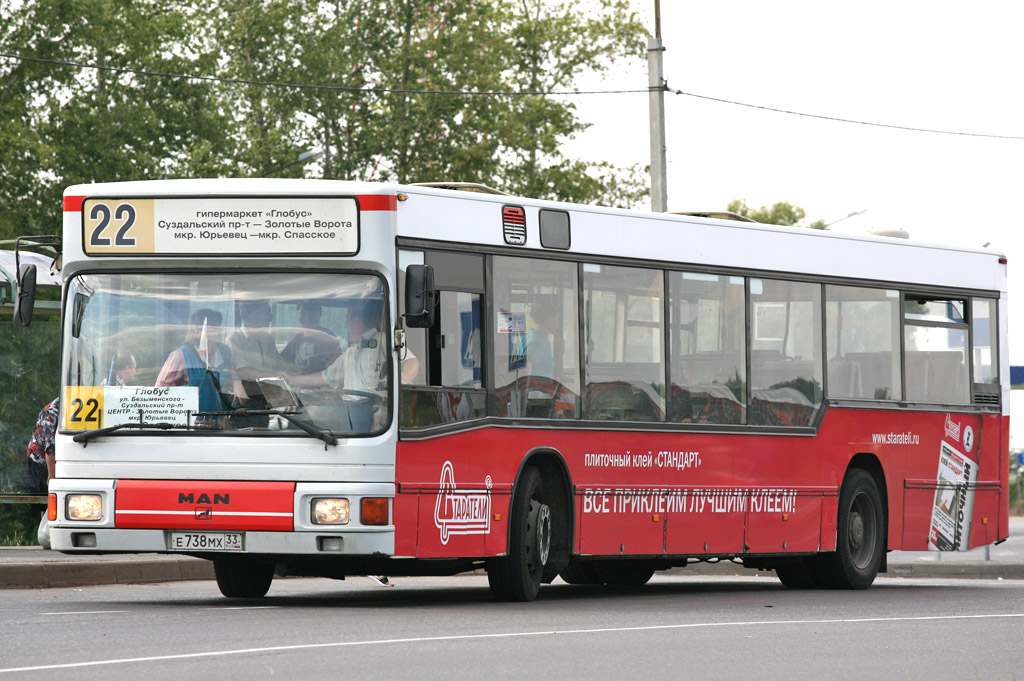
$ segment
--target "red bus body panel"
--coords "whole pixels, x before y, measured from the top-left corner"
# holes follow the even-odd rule
[[[293,512],[295,484],[290,482],[120,480],[117,484],[115,496],[115,522],[117,528],[148,529],[290,531],[294,529]]]
[[[838,493],[852,460],[877,462],[884,478],[883,499],[888,511],[888,550],[928,550],[939,502],[940,452],[954,451],[977,466],[972,517],[963,519],[970,538],[960,551],[1006,538],[1008,531],[1005,477],[998,474],[1007,463],[1008,416],[832,407],[826,412],[817,434],[563,430],[489,427],[415,441],[400,441],[397,452],[396,555],[426,558],[492,556],[506,552],[508,508],[517,474],[529,453],[544,449],[563,458],[571,478],[574,519],[573,552],[587,556],[637,556],[804,553],[836,549]]]

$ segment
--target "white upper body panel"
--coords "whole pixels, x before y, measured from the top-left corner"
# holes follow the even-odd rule
[[[902,283],[998,291],[1006,291],[1006,268],[998,263],[1003,254],[991,250],[965,249],[885,237],[836,234],[824,231],[666,214],[656,214],[477,194],[415,188],[402,188],[409,198],[398,203],[398,236],[503,247],[501,206],[516,205],[525,208],[527,236],[523,251],[539,249],[558,254],[558,250],[541,248],[538,213],[540,209],[562,210],[570,213],[571,253],[609,256],[700,266],[707,266]]]

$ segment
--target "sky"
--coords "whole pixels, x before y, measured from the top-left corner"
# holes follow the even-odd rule
[[[841,3],[816,0],[719,0],[712,2],[661,0],[664,78],[673,90],[771,108],[888,125],[1020,138],[1001,139],[907,131],[804,117],[665,93],[668,210],[723,210],[731,199],[744,198],[752,208],[785,200],[805,208],[808,220],[837,221],[853,212],[865,211],[831,226],[832,231],[852,233],[901,228],[914,240],[999,250],[1009,257],[1011,339],[1024,335],[1024,217],[1015,203],[1024,191],[1024,43],[1024,4],[1018,0],[980,0],[970,3],[941,0],[864,0]],[[568,155],[593,160],[597,148],[604,159],[623,165],[650,163],[648,95],[644,94],[582,96],[576,99],[580,116],[593,125],[567,148]],[[647,64],[638,60],[633,65],[620,64],[609,77],[580,79],[580,89],[633,89],[647,87]],[[1016,391],[1011,402],[1011,447],[1024,449],[1024,391]],[[653,35],[655,0],[629,0]],[[1010,364],[1024,365],[1024,344],[1010,345]]]

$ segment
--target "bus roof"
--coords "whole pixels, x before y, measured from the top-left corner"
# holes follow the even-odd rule
[[[287,196],[338,195],[388,195],[400,198],[390,209],[398,211],[397,236],[405,238],[520,249],[527,252],[568,253],[676,263],[686,266],[806,274],[847,279],[948,286],[978,290],[1007,290],[1005,259],[999,252],[977,248],[965,248],[864,234],[858,235],[719,219],[714,212],[687,214],[656,213],[532,199],[467,190],[465,183],[434,183],[423,185],[302,179],[243,178],[161,180],[75,185],[65,190],[65,206],[75,196],[178,196],[201,197],[241,195]],[[541,244],[538,213],[542,210],[562,211],[570,215],[571,245],[569,249],[549,249]],[[510,247],[503,237],[501,218],[503,206],[520,206],[526,214],[526,244]]]
[[[502,233],[501,208],[508,205],[522,207],[526,217],[526,250],[558,253],[559,249],[545,248],[540,240],[540,210],[564,211],[570,215],[570,248],[560,251],[681,265],[698,269],[702,267],[782,274],[786,273],[824,277],[983,290],[1007,291],[1005,256],[1000,252],[979,248],[967,248],[866,234],[846,234],[738,220],[730,216],[713,217],[711,213],[683,214],[656,213],[414,187],[397,187],[409,200],[399,203],[399,210],[415,207],[419,219],[398,221],[399,237],[507,247]],[[431,215],[444,215],[444,220],[423,219]]]

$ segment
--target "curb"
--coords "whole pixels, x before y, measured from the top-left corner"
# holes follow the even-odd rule
[[[33,589],[88,586],[112,584],[138,584],[195,580],[213,580],[214,576],[212,561],[187,557],[164,558],[122,560],[64,560],[29,562],[16,562],[0,564],[0,589]]]
[[[890,563],[885,577],[909,578],[988,579],[1024,579],[1024,565],[1017,563],[1008,563],[992,561],[923,561],[911,563]]]

